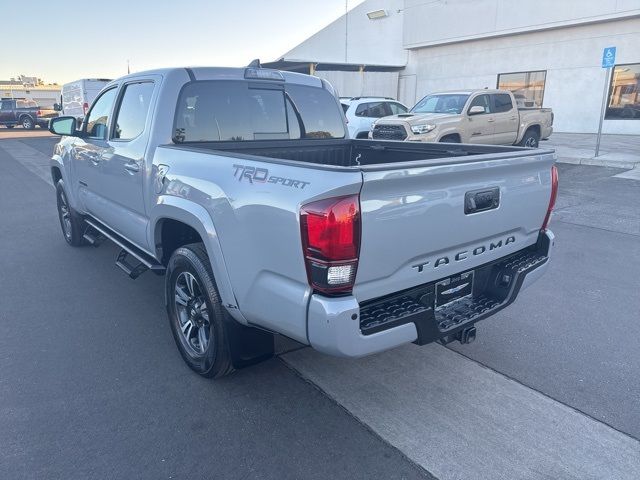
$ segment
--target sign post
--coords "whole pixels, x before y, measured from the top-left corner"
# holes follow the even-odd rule
[[[608,90],[611,78],[611,70],[615,65],[616,51],[616,47],[608,47],[603,50],[602,63],[602,68],[606,69],[605,80],[602,104],[596,145],[595,156],[596,158],[599,154],[602,128],[604,117],[606,113],[606,107],[608,94]]]

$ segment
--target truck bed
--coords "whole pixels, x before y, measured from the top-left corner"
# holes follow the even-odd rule
[[[531,155],[531,150],[519,147],[469,144],[434,143],[420,143],[349,139],[345,140],[297,140],[293,142],[278,140],[243,142],[228,142],[186,143],[167,146],[175,149],[200,151],[205,150],[237,154],[241,158],[259,157],[260,161],[266,158],[278,161],[289,161],[348,168],[397,163],[436,160],[442,160],[442,163],[459,162],[461,157],[503,154],[510,154],[510,156]]]

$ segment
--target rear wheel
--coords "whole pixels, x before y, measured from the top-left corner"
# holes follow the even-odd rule
[[[57,206],[60,223],[64,237],[68,244],[75,247],[81,246],[85,243],[83,237],[85,227],[84,222],[80,216],[70,207],[66,193],[64,189],[64,184],[63,180],[59,180],[56,185]]]
[[[35,124],[32,118],[28,116],[24,116],[21,120],[21,124],[23,128],[28,130],[32,130],[35,128]]]
[[[520,146],[532,148],[537,148],[539,144],[539,135],[537,131],[533,129],[528,129],[522,139],[518,144]]]
[[[195,243],[178,248],[172,255],[167,266],[166,286],[167,311],[172,332],[177,346],[184,360],[191,369],[203,376],[217,378],[230,374],[233,370],[225,322],[226,311],[222,305],[206,251],[202,243]]]

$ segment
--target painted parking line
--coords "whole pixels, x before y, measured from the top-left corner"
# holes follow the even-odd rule
[[[640,442],[567,406],[437,344],[420,347],[411,345],[370,357],[356,360],[334,358],[322,355],[308,348],[285,354],[281,358],[301,375],[312,382],[370,428],[416,463],[441,480],[586,479],[640,479]]]
[[[40,178],[51,185],[52,183],[50,169],[50,157],[20,141],[16,139],[3,139],[0,143],[0,148],[20,163],[26,168]]]

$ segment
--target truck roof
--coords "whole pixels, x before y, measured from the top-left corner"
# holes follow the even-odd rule
[[[268,69],[260,67],[174,67],[168,68],[156,69],[132,73],[114,80],[112,83],[125,79],[132,79],[147,75],[169,75],[179,71],[186,72],[191,72],[196,80],[245,80],[245,71],[249,68],[268,71],[276,71],[273,69]],[[299,73],[284,71],[279,71],[283,75],[285,82],[307,85],[321,88],[323,84],[323,80],[317,77]]]
[[[490,89],[485,88],[481,89],[457,90],[443,91],[433,92],[428,95],[452,94],[465,95],[470,95],[476,93],[509,93],[508,91],[499,89]]]

